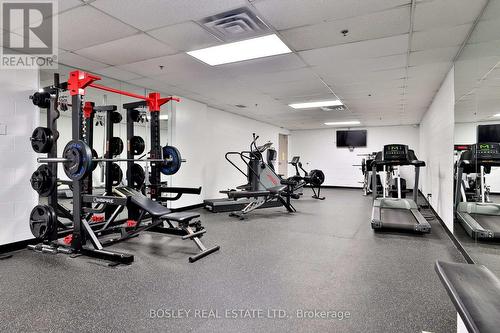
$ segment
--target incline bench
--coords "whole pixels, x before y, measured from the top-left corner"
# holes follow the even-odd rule
[[[129,187],[118,187],[114,189],[116,195],[129,198],[130,203],[138,207],[141,211],[136,228],[141,228],[140,223],[146,212],[152,217],[152,223],[146,226],[142,226],[143,230],[147,230],[160,233],[181,236],[183,240],[190,239],[196,244],[201,252],[188,258],[190,262],[194,262],[210,254],[219,250],[221,246],[216,246],[209,248],[205,247],[199,238],[207,231],[201,225],[200,220],[193,220],[200,217],[200,213],[188,212],[178,212],[174,213],[169,209],[157,202],[150,199],[140,192]],[[164,221],[170,226],[168,227],[163,226]],[[171,223],[176,222],[177,228]],[[193,226],[197,230],[193,232]]]
[[[451,263],[437,261],[435,265],[435,269],[449,295],[469,332],[481,332],[483,333],[500,331],[500,280],[488,269],[482,265]]]

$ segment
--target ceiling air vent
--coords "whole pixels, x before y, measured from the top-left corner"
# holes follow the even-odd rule
[[[208,17],[201,20],[199,22],[203,27],[224,41],[228,42],[250,38],[265,34],[270,33],[269,27],[254,13],[248,7],[243,7],[236,9]]]
[[[320,108],[324,111],[345,111],[346,109],[345,105],[340,105],[336,106],[326,106]]]

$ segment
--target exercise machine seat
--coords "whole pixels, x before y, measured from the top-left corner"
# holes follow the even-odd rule
[[[199,213],[187,212],[177,212],[175,213],[171,213],[161,216],[161,219],[166,219],[182,223],[190,221],[195,218],[201,217]]]
[[[500,279],[493,274],[490,270],[483,265],[452,263],[437,261],[435,265],[435,269],[449,295],[469,332],[498,332],[500,325]]]

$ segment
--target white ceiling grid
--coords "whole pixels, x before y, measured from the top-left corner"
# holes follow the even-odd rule
[[[291,129],[322,128],[325,121],[358,119],[364,126],[411,124],[418,123],[451,65],[453,59],[487,0],[416,0],[414,18],[411,17],[411,0],[158,0],[91,0],[83,1],[59,1],[60,63],[72,66],[168,93],[185,96],[231,112]],[[249,7],[276,32],[294,53],[211,67],[185,54],[186,51],[217,45],[220,41],[197,23],[199,19],[243,6]],[[334,99],[332,91],[344,101],[350,111],[335,113],[312,109],[306,110],[292,110],[287,104],[318,99]],[[496,32],[499,20],[485,24],[484,28]],[[340,31],[344,29],[350,30],[345,37]],[[235,104],[243,104],[247,108],[238,108]],[[408,31],[413,18],[413,31]]]

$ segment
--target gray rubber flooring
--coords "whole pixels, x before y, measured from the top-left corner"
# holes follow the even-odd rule
[[[327,200],[317,201],[305,196],[295,203],[298,213],[288,214],[280,207],[255,212],[247,221],[234,220],[226,214],[203,213],[202,217],[209,233],[202,239],[207,245],[220,244],[221,251],[192,264],[188,263],[188,256],[196,252],[193,242],[147,233],[109,248],[135,254],[133,265],[110,268],[102,262],[83,257],[71,258],[63,254],[53,255],[36,253],[26,250],[16,252],[12,258],[0,261],[0,332],[241,332],[419,332],[423,330],[433,332],[454,332],[456,325],[456,312],[433,269],[435,260],[465,262],[437,221],[432,221],[432,233],[424,236],[393,232],[375,232],[370,228],[371,198],[362,196],[361,190],[333,189],[324,191]],[[345,319],[297,318],[297,309],[349,312],[350,317]],[[151,318],[151,312],[162,315],[168,310],[191,310],[188,319]],[[232,317],[239,309],[258,310],[252,313],[265,318],[227,318],[226,309]],[[285,318],[268,318],[267,310],[280,310]],[[199,318],[214,315],[216,311],[219,318]]]

